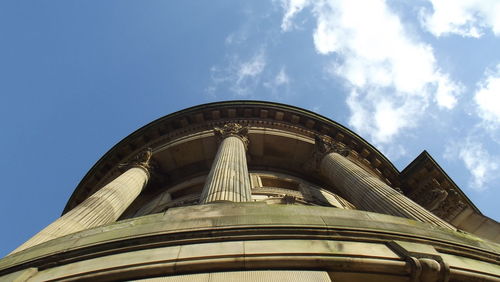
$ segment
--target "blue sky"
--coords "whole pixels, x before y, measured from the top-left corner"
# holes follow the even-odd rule
[[[363,1],[359,0],[317,1],[298,0],[266,1],[11,1],[0,1],[0,170],[1,174],[0,217],[4,229],[1,234],[0,257],[5,255],[58,217],[71,193],[90,167],[112,146],[137,128],[171,112],[202,103],[238,99],[252,99],[282,102],[318,112],[354,130],[386,154],[401,171],[425,148],[485,215],[499,221],[500,176],[500,3],[496,0]]]

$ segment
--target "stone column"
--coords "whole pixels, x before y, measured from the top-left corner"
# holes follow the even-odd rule
[[[429,223],[446,228],[455,229],[454,227],[411,200],[362,168],[346,158],[350,150],[335,143],[327,137],[316,137],[316,158],[319,163],[319,167],[322,175],[328,178],[333,186],[340,190],[344,197],[360,209],[380,213],[403,217]]]
[[[250,177],[248,171],[246,157],[246,150],[248,143],[247,134],[248,128],[236,123],[229,123],[220,128],[215,127],[214,132],[216,136],[221,141],[215,158],[205,184],[200,200],[201,204],[220,201],[241,202],[246,202],[251,201],[251,192]]]
[[[11,253],[14,253],[39,244],[62,236],[116,221],[129,205],[135,200],[147,183],[150,175],[149,170],[149,164],[152,154],[151,149],[142,152],[136,157],[135,161],[127,165],[129,168],[123,173],[111,182],[100,189],[77,206],[49,225],[16,249]]]

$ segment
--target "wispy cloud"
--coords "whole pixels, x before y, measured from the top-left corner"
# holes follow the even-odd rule
[[[214,66],[210,69],[212,81],[212,84],[207,88],[207,92],[212,95],[221,87],[225,87],[233,93],[239,96],[247,96],[260,84],[260,77],[266,66],[266,59],[264,50],[261,49],[247,60],[242,60],[237,56],[229,58],[227,64],[223,66]]]
[[[362,134],[368,134],[376,143],[388,143],[404,129],[415,127],[431,103],[442,109],[451,109],[456,105],[458,96],[463,90],[460,84],[450,79],[449,75],[442,71],[437,63],[431,46],[420,41],[407,30],[400,19],[387,5],[384,0],[372,1],[351,0],[335,1],[331,0],[317,1],[284,1],[282,6],[286,9],[282,22],[282,31],[292,30],[294,15],[309,7],[316,20],[316,27],[313,34],[314,45],[318,53],[333,58],[328,68],[329,73],[344,80],[350,89],[346,102],[351,112],[349,124]]]
[[[439,37],[450,34],[457,34],[466,37],[473,37],[477,38],[482,36],[487,29],[491,29],[496,36],[500,36],[500,1],[496,0],[428,0],[432,5],[432,9],[422,8],[421,13],[421,25],[434,35]]]
[[[276,76],[274,80],[275,85],[279,86],[283,85],[288,84],[290,83],[290,79],[286,72],[284,67],[282,67],[279,72]]]
[[[264,86],[271,89],[271,90],[275,90],[280,87],[283,86],[289,85],[290,81],[290,78],[287,73],[285,67],[281,67],[281,68],[277,74],[270,80],[265,82]]]
[[[289,93],[290,95],[290,87],[291,79],[288,74],[285,67],[283,65],[277,73],[273,75],[269,75],[269,78],[262,84],[269,94],[271,94],[274,98],[281,99],[286,98]]]
[[[496,136],[500,127],[500,64],[498,64],[495,69],[489,69],[485,72],[485,76],[478,84],[474,94],[475,109],[480,121],[473,126],[467,129],[464,140],[460,141],[455,141],[447,145],[445,153],[445,158],[452,160],[460,160],[470,173],[469,187],[479,191],[485,190],[495,185],[494,183],[500,179],[500,155],[494,155],[492,148],[489,144],[490,139],[498,143]]]
[[[242,83],[245,79],[249,78],[253,78],[259,75],[263,71],[266,64],[264,57],[264,53],[261,51],[258,53],[249,60],[241,63],[239,65],[237,68],[237,79],[236,83]]]
[[[468,182],[470,187],[477,190],[485,190],[495,180],[499,179],[500,165],[497,157],[491,155],[477,139],[470,136],[465,141],[460,143],[456,142],[449,145],[445,152],[445,158],[453,160],[458,158],[462,161],[471,175],[471,180]]]
[[[238,31],[230,34],[225,38],[225,44],[228,45],[235,45],[240,44],[246,41],[247,39],[246,29],[242,29]]]
[[[484,79],[478,84],[478,88],[474,95],[474,100],[476,104],[477,108],[477,112],[479,116],[483,121],[483,125],[487,128],[493,130],[497,130],[500,126],[500,64],[498,64],[494,70],[487,70]]]

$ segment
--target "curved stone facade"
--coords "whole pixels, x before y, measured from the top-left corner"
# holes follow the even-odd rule
[[[201,105],[165,116],[136,131],[116,145],[93,166],[71,196],[61,217],[0,261],[0,280],[11,281],[127,280],[156,281],[307,281],[499,281],[500,225],[483,215],[425,151],[401,173],[376,149],[350,130],[326,118],[305,110],[281,104],[251,101],[235,101]]]

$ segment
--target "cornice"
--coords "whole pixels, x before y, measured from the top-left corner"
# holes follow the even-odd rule
[[[446,191],[450,194],[447,198],[451,199],[452,193],[455,199],[449,204],[457,207],[460,206],[459,202],[468,206],[474,210],[477,213],[483,215],[480,211],[455,183],[425,149],[422,153],[405,168],[400,173],[401,180],[405,185],[406,190],[405,192],[410,195],[419,193],[418,189],[423,189],[424,183],[419,183],[419,179],[425,179],[434,180],[432,186],[435,188]]]

